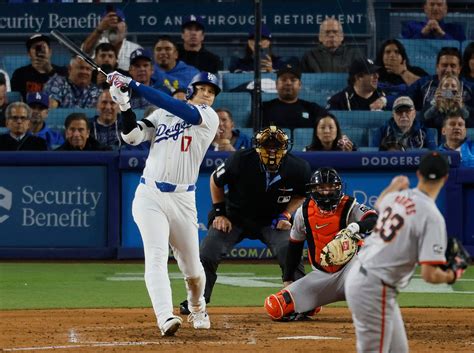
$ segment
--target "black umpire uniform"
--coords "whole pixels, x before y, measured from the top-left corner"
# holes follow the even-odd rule
[[[209,303],[213,288],[217,278],[217,269],[223,257],[227,255],[234,246],[245,238],[258,239],[267,245],[276,256],[283,273],[288,245],[290,230],[278,230],[272,228],[272,223],[286,208],[293,196],[306,197],[305,187],[311,176],[310,166],[306,161],[289,153],[283,158],[277,172],[273,173],[267,172],[261,162],[255,148],[234,152],[211,176],[217,187],[222,188],[227,185],[228,189],[226,196],[226,216],[232,223],[232,230],[228,233],[215,229],[212,225],[213,216],[211,211],[209,223],[210,227],[207,235],[203,240],[200,251],[200,256],[206,275],[206,284],[204,296]],[[302,261],[295,272],[295,279],[304,277],[304,269]]]

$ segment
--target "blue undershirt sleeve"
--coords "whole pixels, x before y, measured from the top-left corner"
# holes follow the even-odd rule
[[[138,92],[149,102],[179,117],[190,124],[199,125],[202,120],[198,109],[191,105],[176,99],[154,88],[137,83],[134,79],[128,85],[134,90]]]

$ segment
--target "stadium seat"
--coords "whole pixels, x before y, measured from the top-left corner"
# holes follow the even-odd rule
[[[461,52],[464,53],[464,51],[468,45],[473,41],[471,40],[466,40],[462,42],[461,45]]]
[[[353,127],[364,128],[373,128],[382,126],[386,121],[390,119],[391,115],[391,111],[331,111],[337,118],[340,124],[342,130]]]
[[[350,128],[346,128],[342,129],[342,133],[348,136],[353,143],[358,147],[367,147],[368,145],[368,129],[359,127],[352,127]]]
[[[92,118],[97,114],[95,108],[90,108],[86,109],[80,108],[58,108],[54,109],[50,109],[47,120],[47,126],[53,129],[60,131],[64,131],[64,123],[67,116],[72,113],[76,112],[80,112],[85,113],[88,119]]]
[[[467,137],[472,141],[474,141],[474,128],[469,128],[465,129],[467,130]]]
[[[10,78],[12,77],[13,73],[17,68],[28,65],[31,63],[30,59],[26,54],[24,55],[7,55],[3,56],[3,64],[5,71],[9,74]]]
[[[323,94],[329,97],[342,90],[347,86],[348,73],[303,73],[301,81],[302,81],[302,92],[308,92],[312,93]]]
[[[245,83],[249,83],[249,82],[253,81],[254,76],[254,72],[247,72],[243,73],[223,73],[222,76],[223,88],[222,86],[224,92],[228,92],[232,90]],[[276,73],[263,73],[261,77],[269,79],[276,81]]]
[[[420,67],[430,74],[434,74],[435,72],[437,54],[442,47],[455,47],[460,49],[460,42],[455,40],[442,40],[412,39],[399,39],[406,49],[407,54],[410,61],[410,65]]]
[[[7,92],[7,95],[8,103],[23,101],[22,97],[20,92],[14,91],[10,91],[12,92]]]
[[[225,108],[229,109],[232,113],[234,121],[234,125],[238,128],[243,127],[249,127],[251,110],[251,94],[244,92],[238,92],[234,93],[228,92],[222,92],[217,96],[213,105],[214,109],[219,108]]]
[[[254,134],[254,132],[253,128],[238,128],[241,133],[246,135],[250,138],[253,138]]]
[[[293,146],[292,150],[296,152],[301,152],[304,148],[310,144],[311,144],[313,133],[313,129],[311,128],[297,128],[293,130]]]
[[[9,130],[9,129],[5,127],[0,127],[0,134],[4,134],[10,131]]]

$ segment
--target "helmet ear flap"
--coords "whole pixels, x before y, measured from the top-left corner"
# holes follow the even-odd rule
[[[186,98],[187,100],[191,99],[194,93],[194,87],[193,85],[189,85],[187,88],[186,93]]]

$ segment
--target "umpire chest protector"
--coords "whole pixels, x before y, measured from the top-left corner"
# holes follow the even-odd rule
[[[304,202],[302,210],[306,228],[306,236],[308,244],[308,257],[312,266],[320,270],[331,273],[339,271],[344,265],[338,266],[326,266],[324,267],[320,265],[320,255],[321,251],[335,236],[341,229],[346,228],[349,215],[355,203],[355,199],[345,194],[342,198],[335,211],[329,214],[321,210],[313,199],[309,198]]]

